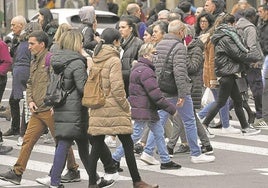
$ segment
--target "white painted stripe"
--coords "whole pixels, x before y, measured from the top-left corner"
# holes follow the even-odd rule
[[[6,188],[13,187],[29,187],[40,186],[40,184],[36,183],[38,182],[23,179],[22,178],[21,185],[15,185],[12,183],[6,181],[0,180],[0,187],[8,187]]]
[[[219,173],[210,171],[201,170],[190,168],[184,168],[184,167],[178,170],[161,170],[159,165],[148,165],[143,162],[139,160],[135,160],[137,161],[138,169],[143,170],[151,171],[164,174],[168,174],[176,176],[195,176],[216,175],[220,175],[223,173]],[[50,168],[53,165],[50,163],[42,162],[30,160],[27,165],[27,169],[44,172],[46,173],[49,172]],[[54,150],[56,149],[52,146],[42,145],[36,144],[33,149],[33,152],[43,153],[45,154],[54,155]],[[3,155],[6,157],[3,161],[5,161],[5,165],[14,165],[16,158]],[[20,149],[20,147],[16,146],[16,141],[7,139],[5,139],[6,146],[7,145],[11,145],[16,149]],[[86,179],[88,178],[85,170],[81,168],[81,177],[82,179]],[[123,167],[127,167],[124,157],[119,164]],[[129,179],[131,178],[122,176],[118,179],[121,180],[131,180]],[[77,150],[74,150],[75,157],[79,160],[78,152]],[[103,173],[99,172],[101,176]],[[1,160],[0,163],[1,165]]]
[[[255,154],[259,155],[268,156],[268,148],[259,147],[249,146],[244,145],[234,144],[219,142],[211,141],[211,143],[214,149],[215,148],[225,150],[239,152],[247,153],[257,155]]]

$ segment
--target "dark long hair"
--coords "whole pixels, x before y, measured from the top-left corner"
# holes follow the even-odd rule
[[[135,37],[139,37],[139,35],[137,29],[137,25],[133,22],[133,18],[130,16],[122,16],[119,21],[119,22],[124,21],[126,22],[129,27],[132,27],[132,33]]]
[[[99,53],[102,48],[102,45],[105,44],[114,44],[112,43],[116,40],[117,41],[121,39],[121,35],[119,31],[117,29],[111,28],[107,28],[102,32],[101,36],[101,40],[96,46],[94,52],[94,56],[95,56]]]

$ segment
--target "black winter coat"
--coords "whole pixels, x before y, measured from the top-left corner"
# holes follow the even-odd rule
[[[82,106],[81,100],[83,95],[84,85],[87,79],[86,65],[86,59],[81,55],[77,52],[72,51],[68,50],[58,50],[52,55],[51,60],[51,66],[55,73],[60,73],[63,69],[63,63],[67,61],[72,60],[72,61],[64,70],[64,85],[67,90],[72,88],[75,84],[75,90],[67,97],[66,102],[63,106],[55,108],[54,109],[55,130],[55,134],[56,138],[70,138],[74,139],[77,138],[81,138],[81,136],[86,136],[87,132],[88,124],[88,109]]]

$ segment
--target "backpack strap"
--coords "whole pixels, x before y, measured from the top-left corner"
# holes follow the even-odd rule
[[[175,42],[177,43],[173,44],[167,55],[165,59],[165,63],[169,62],[168,61],[168,59],[175,46],[181,42]]]

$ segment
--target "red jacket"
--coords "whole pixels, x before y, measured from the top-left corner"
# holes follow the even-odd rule
[[[12,58],[11,58],[7,44],[1,40],[0,41],[0,74],[1,76],[5,76],[7,73],[11,68],[12,62]]]

